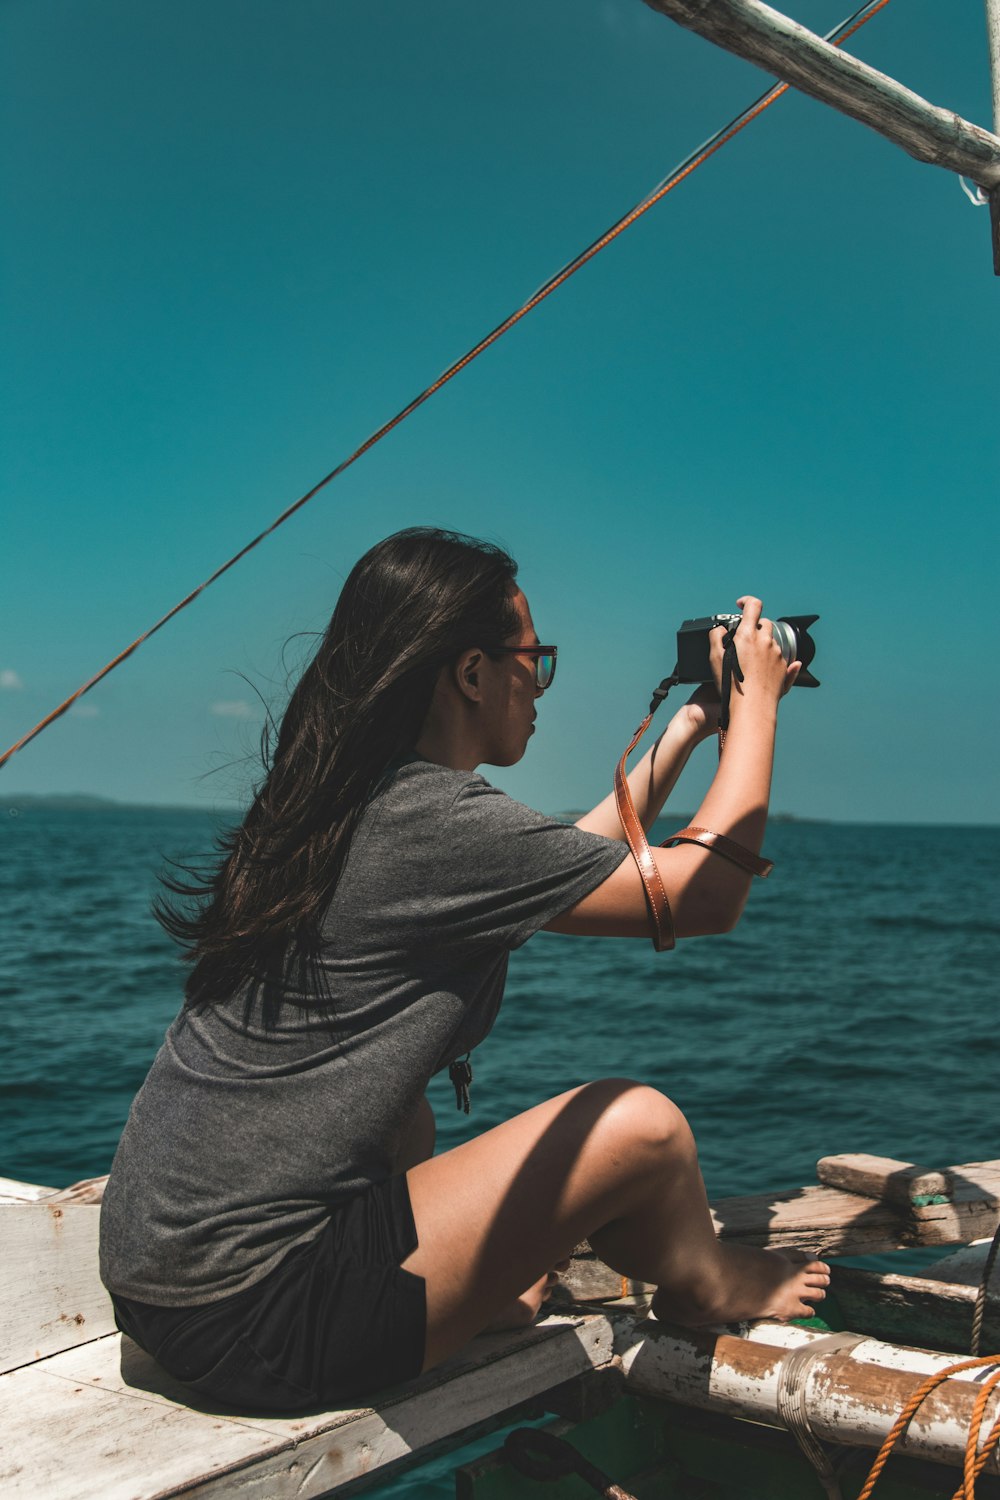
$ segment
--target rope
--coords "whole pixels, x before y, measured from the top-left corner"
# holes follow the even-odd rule
[[[959,174],[959,182],[963,191],[971,203],[975,206],[989,206],[989,197],[978,184],[970,185],[964,176]]]
[[[923,1401],[940,1385],[953,1376],[965,1371],[990,1365],[1000,1365],[1000,1355],[990,1355],[964,1361],[949,1366],[924,1380],[912,1394],[884,1441],[856,1500],[869,1500],[876,1483],[894,1447]],[[1000,1383],[1000,1368],[983,1384],[973,1408],[963,1467],[963,1481],[951,1500],[974,1500],[974,1484],[1000,1439],[1000,1420],[995,1424],[982,1448],[978,1450],[979,1432],[987,1400],[995,1387]]]
[[[1000,1371],[996,1371],[983,1385],[975,1404],[970,1422],[970,1431],[965,1454],[963,1469],[963,1482],[951,1500],[974,1500],[975,1481],[987,1462],[1000,1437],[1000,1420],[995,1424],[981,1450],[977,1455],[978,1438],[987,1401],[993,1390],[1000,1382]]]
[[[68,709],[209,587],[375,445],[546,298],[782,96],[791,87],[784,82],[770,89],[678,165],[657,187],[539,288],[532,296],[452,365],[272,522],[87,681],[0,756],[0,768]],[[825,40],[839,46],[884,8],[890,0],[870,0],[826,35]]]
[[[970,1345],[970,1355],[978,1356],[989,1285],[1000,1245],[1000,1224],[999,1222],[986,1258],[975,1305]]]
[[[805,1457],[810,1461],[829,1500],[843,1500],[842,1490],[830,1457],[814,1433],[809,1422],[806,1401],[806,1387],[810,1369],[814,1362],[838,1350],[847,1351],[864,1341],[865,1335],[853,1333],[835,1333],[812,1341],[783,1358],[779,1366],[777,1394],[778,1412],[787,1429],[792,1433]]]

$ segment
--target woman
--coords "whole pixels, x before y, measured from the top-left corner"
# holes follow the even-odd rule
[[[654,1312],[690,1324],[810,1313],[829,1279],[824,1264],[716,1242],[689,1126],[671,1101],[642,1084],[615,1078],[573,1089],[438,1157],[424,1088],[435,1070],[460,1062],[491,1028],[502,994],[509,952],[542,926],[557,933],[648,938],[646,900],[611,797],[570,828],[530,811],[490,786],[474,768],[519,761],[555,667],[555,648],[540,643],[512,560],[497,548],[451,533],[417,527],[372,548],[350,573],[321,646],[290,698],[269,772],[240,828],[223,839],[220,865],[203,882],[170,888],[204,898],[193,915],[161,906],[160,916],[193,961],[184,1003],[133,1106],[114,1162],[102,1209],[102,1271],[123,1330],[201,1394],[248,1408],[287,1409],[347,1403],[436,1365],[485,1328],[531,1321],[574,1244],[584,1238],[618,1272],[658,1284]],[[733,701],[726,751],[695,822],[759,851],[764,832],[778,703],[799,669],[786,667],[754,600],[746,597],[736,641],[744,679]],[[694,844],[652,852],[680,937],[728,931],[739,917],[750,881],[740,868]],[[696,692],[629,779],[644,827],[655,819],[691,751],[715,726],[712,693]]]

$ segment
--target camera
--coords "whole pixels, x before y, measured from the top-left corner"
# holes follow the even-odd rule
[[[710,658],[709,632],[718,625],[734,631],[742,618],[740,614],[721,613],[706,617],[684,621],[677,633],[677,679],[683,683],[707,683],[713,680]],[[815,655],[815,644],[808,630],[820,617],[815,614],[799,616],[787,616],[773,622],[772,632],[786,662],[801,661],[802,668],[794,685],[799,686],[818,687],[820,682],[808,669]]]

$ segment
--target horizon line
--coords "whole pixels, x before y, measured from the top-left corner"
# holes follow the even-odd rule
[[[107,807],[134,810],[193,812],[209,814],[242,814],[243,808],[237,803],[188,803],[132,801],[94,793],[42,793],[20,792],[0,799],[0,805],[6,804],[9,814],[16,815],[18,802],[53,807],[62,806],[68,811],[99,811]],[[991,822],[952,820],[873,819],[807,815],[783,810],[769,812],[769,821],[776,822],[828,825],[980,828],[1000,828],[1000,820]],[[572,820],[589,810],[574,808],[555,811],[547,815],[559,820]],[[692,816],[667,808],[653,822]],[[75,807],[65,806],[73,803],[82,804]]]

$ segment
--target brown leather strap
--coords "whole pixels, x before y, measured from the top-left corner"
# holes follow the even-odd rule
[[[615,771],[614,788],[618,813],[626,838],[642,879],[653,930],[652,939],[657,952],[672,949],[675,944],[674,928],[667,897],[644,830],[636,812],[626,777],[625,766],[628,757],[649,726],[653,714],[649,714],[642,722],[621,758]]]
[[[693,826],[689,826],[672,835],[661,847],[669,847],[680,841],[699,844],[725,857],[751,875],[766,879],[773,867],[773,863],[736,842],[713,831]]]

